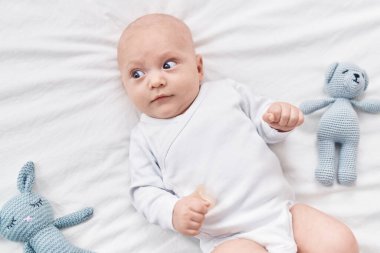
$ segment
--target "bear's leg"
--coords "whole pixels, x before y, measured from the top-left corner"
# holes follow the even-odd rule
[[[338,176],[338,181],[340,184],[347,185],[351,185],[355,182],[357,177],[356,166],[357,155],[358,143],[352,142],[348,143],[342,144],[339,161]]]
[[[79,248],[75,248],[75,250],[71,253],[94,253],[94,252],[87,250],[86,250]]]
[[[320,140],[319,143],[319,165],[316,169],[315,172],[315,176],[317,180],[317,181],[326,186],[330,186],[334,183],[335,175],[335,143],[331,140]]]

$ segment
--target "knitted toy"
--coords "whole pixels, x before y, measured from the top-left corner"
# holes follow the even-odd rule
[[[47,200],[40,195],[31,191],[34,181],[34,165],[31,161],[24,165],[19,174],[18,179],[18,189],[21,193],[8,201],[4,206],[0,212],[0,235],[7,239],[14,241],[24,242],[24,253],[91,253],[91,251],[84,250],[73,246],[65,239],[59,229],[76,225],[90,219],[93,213],[93,208],[86,208],[82,210],[54,220],[52,208]]]
[[[304,114],[309,114],[324,107],[329,106],[327,110],[323,115],[321,119],[317,136],[319,148],[319,164],[315,171],[315,178],[322,184],[328,186],[333,185],[336,174],[338,183],[345,185],[351,185],[355,182],[357,177],[356,166],[357,152],[360,134],[358,117],[354,108],[370,113],[380,113],[380,100],[368,100],[362,101],[354,100],[366,90],[368,85],[368,78],[366,72],[355,65],[346,63],[334,63],[328,69],[326,76],[325,89],[331,98],[307,101],[301,104],[300,107]],[[340,149],[337,174],[335,168],[335,147],[337,144]]]

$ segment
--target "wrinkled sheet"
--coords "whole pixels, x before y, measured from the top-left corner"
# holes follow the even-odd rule
[[[139,115],[127,97],[121,83],[116,60],[116,47],[120,33],[127,24],[141,15],[154,12],[168,13],[183,19],[192,29],[197,52],[203,54],[207,81],[228,77],[248,85],[255,93],[296,104],[309,99],[327,97],[323,90],[325,70],[334,61],[349,61],[357,64],[366,70],[370,80],[369,87],[363,98],[380,98],[380,2],[375,0],[265,1],[222,0],[166,1],[109,0],[3,1],[0,6],[0,206],[17,193],[16,182],[19,170],[26,161],[33,160],[36,165],[36,181],[34,189],[50,200],[57,218],[88,206],[95,207],[94,217],[87,222],[63,231],[65,237],[75,245],[101,253],[152,252],[200,252],[197,240],[182,236],[150,224],[131,206],[128,195],[128,148],[130,132]],[[361,138],[358,156],[358,180],[356,186],[346,187],[338,185],[323,187],[314,180],[314,169],[317,163],[316,133],[323,110],[306,117],[304,125],[292,133],[284,143],[271,146],[280,159],[286,176],[295,190],[298,200],[330,214],[350,226],[358,239],[362,253],[380,253],[379,231],[380,227],[380,158],[378,146],[380,139],[380,115],[359,112]],[[23,245],[0,238],[0,252],[23,252]]]

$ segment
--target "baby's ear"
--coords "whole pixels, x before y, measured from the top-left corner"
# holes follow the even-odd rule
[[[328,67],[328,71],[327,69],[325,80],[327,85],[330,82],[339,64],[340,63],[334,63],[332,64]]]
[[[34,163],[29,161],[23,166],[19,174],[18,179],[18,188],[21,193],[30,192],[31,192],[34,182],[35,175],[34,170]]]

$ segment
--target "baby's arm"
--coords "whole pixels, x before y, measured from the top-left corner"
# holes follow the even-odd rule
[[[266,112],[263,116],[263,120],[269,124],[273,128],[279,131],[286,132],[293,130],[296,127],[302,124],[304,120],[303,114],[300,109],[288,103],[284,102],[275,102],[270,105]]]
[[[305,114],[308,114],[313,113],[313,112],[323,108],[334,102],[336,100],[333,98],[325,98],[327,99],[322,99],[312,100],[301,103],[300,107],[301,111]]]
[[[178,200],[178,197],[173,194],[170,190],[166,189],[162,179],[162,175],[156,159],[149,149],[144,136],[137,128],[132,132],[129,156],[129,167],[131,182],[130,190],[129,190],[131,201],[135,208],[146,217],[147,220],[152,223],[157,224],[163,228],[174,230],[172,222],[172,217],[174,206]]]
[[[379,113],[380,111],[380,101],[378,100],[371,100],[367,99],[369,100],[359,101],[351,100],[351,103],[357,108],[363,111],[370,113]]]
[[[295,117],[296,121],[291,120],[290,124],[296,124],[290,128],[289,125],[289,117],[285,123],[285,117],[281,118],[281,113],[277,115],[277,112],[266,114],[269,108],[273,105],[273,101],[263,97],[259,96],[255,96],[249,88],[241,84],[234,83],[234,87],[239,93],[241,97],[241,101],[240,106],[243,111],[251,120],[254,124],[259,134],[264,140],[267,144],[276,143],[282,141],[289,135],[285,132],[302,123],[303,119],[302,112],[300,115],[297,108],[289,105],[289,109],[294,107],[293,111],[298,113],[298,117]],[[287,110],[288,116],[290,117],[291,110]],[[285,125],[285,127],[279,125],[280,122]]]

